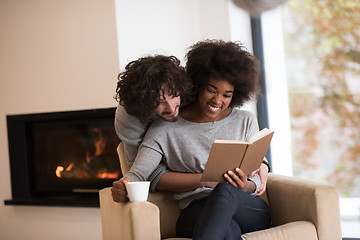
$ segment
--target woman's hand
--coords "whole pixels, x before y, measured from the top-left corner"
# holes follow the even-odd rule
[[[255,183],[247,180],[247,177],[241,169],[237,168],[236,167],[235,172],[230,170],[226,173],[225,172],[224,176],[227,182],[235,187],[240,189],[244,191],[245,192],[250,193],[250,194],[254,192],[256,188]]]
[[[116,181],[113,182],[111,190],[112,192],[112,196],[114,201],[117,202],[125,202],[129,200],[127,196],[126,197],[127,193],[125,185],[127,183],[131,181],[127,178],[124,178],[124,179]]]
[[[268,174],[269,169],[268,169],[267,165],[262,163],[260,166],[260,168],[256,170],[249,175],[249,177],[253,177],[256,173],[258,173],[260,178],[261,184],[261,186],[258,190],[258,194],[257,192],[256,196],[261,196],[266,190],[266,186],[267,182]],[[265,157],[264,160],[266,160]]]

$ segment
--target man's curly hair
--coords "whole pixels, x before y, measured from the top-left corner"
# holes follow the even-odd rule
[[[193,91],[197,97],[199,93],[207,84],[210,77],[212,77],[218,80],[225,80],[234,85],[234,91],[232,100],[229,107],[234,107],[241,106],[247,101],[255,97],[260,93],[259,76],[260,71],[259,62],[253,55],[246,50],[244,46],[239,43],[230,42],[226,42],[222,40],[205,40],[192,45],[186,55],[187,61],[185,68],[188,76],[191,80],[193,84]]]
[[[163,89],[164,85],[168,87],[169,95],[176,96],[186,94],[190,88],[191,83],[187,78],[184,68],[180,64],[180,60],[173,56],[154,55],[156,56],[147,56],[131,62],[125,67],[125,70],[118,75],[118,79],[115,99],[126,109],[127,113],[138,118],[143,122],[147,122],[155,117],[154,109],[158,106],[160,98],[160,91]]]

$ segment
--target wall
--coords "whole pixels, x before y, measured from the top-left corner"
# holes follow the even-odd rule
[[[184,57],[187,47],[196,42],[206,38],[220,38],[226,40],[230,40],[229,14],[227,0],[196,0],[171,0],[173,1],[163,0],[150,1],[142,0],[116,0],[117,10],[117,15],[118,37],[120,61],[121,69],[123,69],[128,62],[142,56],[150,54],[160,54],[173,55],[177,57],[182,61]]]
[[[206,38],[221,38],[225,40],[241,40],[249,43],[249,35],[248,16],[240,10],[228,9],[233,5],[226,0],[155,0],[151,1],[145,0],[67,0],[0,0],[0,172],[0,225],[1,239],[38,239],[101,239],[101,227],[100,212],[99,208],[5,206],[2,200],[11,198],[11,190],[6,123],[6,114],[16,114],[112,107],[117,104],[113,98],[118,72],[131,60],[145,54],[158,52],[175,55],[182,60],[187,47],[199,40]],[[229,23],[235,15],[237,20],[235,25]],[[119,14],[115,17],[115,6]]]
[[[9,161],[7,143],[6,114],[15,114],[110,107],[116,105],[112,98],[116,81],[115,77],[119,69],[117,46],[114,2],[110,0],[8,0],[0,1],[0,100],[0,224],[1,239],[101,239],[100,209],[96,208],[36,207],[22,206],[4,206],[3,199],[11,199],[11,190]]]

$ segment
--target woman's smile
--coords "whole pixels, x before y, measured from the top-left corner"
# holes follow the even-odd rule
[[[213,106],[210,104],[208,104],[209,107],[211,111],[216,112],[220,110],[221,108],[222,107],[217,107]]]

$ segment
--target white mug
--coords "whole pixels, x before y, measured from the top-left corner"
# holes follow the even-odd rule
[[[149,190],[150,182],[148,181],[136,181],[134,182],[129,182],[125,184],[128,195],[129,198],[131,202],[143,202],[147,201]]]

